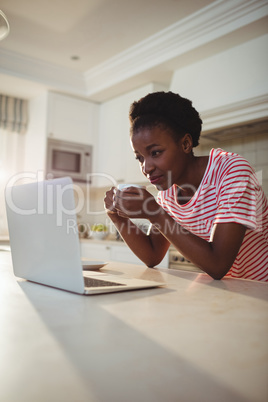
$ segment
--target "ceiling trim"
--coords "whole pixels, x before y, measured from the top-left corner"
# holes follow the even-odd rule
[[[268,14],[266,0],[217,0],[208,6],[174,24],[121,53],[111,58],[84,73],[88,96],[95,94],[139,74],[164,63],[223,36],[262,18]]]

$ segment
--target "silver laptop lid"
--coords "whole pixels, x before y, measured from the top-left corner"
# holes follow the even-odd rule
[[[68,177],[5,188],[7,215],[14,274],[18,277],[51,286],[79,293],[84,293],[84,282],[82,271],[78,234],[76,228],[76,221],[75,204],[72,180]]]

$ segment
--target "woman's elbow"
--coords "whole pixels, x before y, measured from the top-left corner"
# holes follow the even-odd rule
[[[214,273],[210,275],[214,280],[221,280],[225,275],[226,274],[215,273],[214,275]]]
[[[158,265],[160,264],[164,257],[155,258],[157,257],[153,258],[149,260],[145,263],[148,268],[153,268]]]
[[[227,274],[231,267],[221,266],[217,266],[216,270],[214,265],[212,268],[211,266],[207,266],[205,267],[200,267],[203,271],[207,273],[209,276],[215,280],[219,280],[223,279],[226,274]]]

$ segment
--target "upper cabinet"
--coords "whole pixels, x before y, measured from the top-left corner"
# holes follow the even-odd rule
[[[92,167],[94,171],[96,169],[97,161],[96,157],[97,153],[98,143],[99,117],[99,105],[89,101],[53,93],[49,93],[48,100],[47,127],[47,135],[49,138],[72,142],[89,145],[92,145],[93,149],[92,156]]]
[[[99,110],[99,105],[88,101],[53,93],[50,93],[48,100],[48,118],[47,127],[48,137],[57,139],[85,144],[94,145],[96,142],[98,130]]]
[[[41,95],[35,98],[31,99],[29,106],[30,113],[29,126],[25,138],[25,170],[30,171],[45,171],[46,167],[46,152],[47,138],[50,138],[82,144],[93,145],[93,170],[97,163],[96,159],[98,143],[99,119],[99,105],[89,101],[49,92]]]

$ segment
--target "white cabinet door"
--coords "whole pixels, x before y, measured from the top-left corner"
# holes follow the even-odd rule
[[[116,261],[120,262],[140,265],[144,265],[142,261],[128,248],[125,244],[117,245],[108,241],[103,241],[103,243],[97,243],[89,241],[81,241],[80,244],[81,258],[94,260],[98,261]],[[168,252],[163,260],[157,267],[162,268],[168,268]]]
[[[144,265],[144,263],[126,246],[114,246],[114,244],[111,248],[111,259],[114,261],[118,261],[128,263],[136,264],[140,265]],[[168,252],[162,261],[157,267],[162,268],[168,268]]]
[[[52,138],[68,141],[93,145],[96,141],[98,128],[98,105],[91,102],[82,100],[75,98],[52,93],[50,93],[48,100],[48,136]]]
[[[82,258],[99,261],[110,261],[111,259],[111,249],[110,245],[104,244],[99,244],[87,242],[81,242],[80,245],[81,254],[81,258]]]
[[[132,149],[127,160],[126,169],[126,174],[125,181],[129,183],[134,183],[139,182],[137,183],[145,182],[145,185],[148,181],[142,173],[140,167],[139,162],[135,159],[133,155],[133,153]]]
[[[124,246],[112,246],[111,251],[111,257],[113,261],[117,261],[121,262],[130,263],[141,265],[143,265],[142,261],[126,246],[122,245]]]
[[[101,105],[100,114],[100,133],[98,145],[97,168],[97,186],[102,187],[110,187],[117,184],[117,182],[123,182],[125,169],[125,156],[126,148],[125,143],[123,140],[123,135],[128,135],[122,127],[122,117],[121,113],[115,113],[109,102]]]

